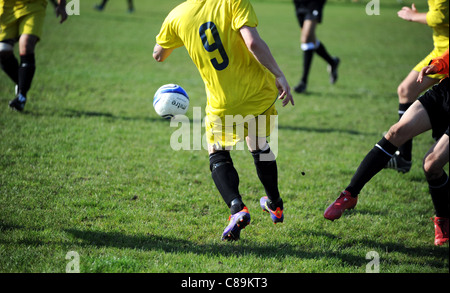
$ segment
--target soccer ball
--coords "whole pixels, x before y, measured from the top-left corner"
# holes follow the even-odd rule
[[[176,84],[167,84],[160,87],[156,92],[153,99],[153,106],[157,114],[162,117],[166,119],[170,119],[177,115],[181,115],[186,113],[188,109],[189,105],[189,98],[185,90],[180,86]]]

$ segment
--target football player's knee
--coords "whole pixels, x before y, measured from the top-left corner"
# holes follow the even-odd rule
[[[438,158],[432,153],[431,153],[424,158],[423,163],[423,169],[427,180],[431,180],[438,179],[442,174],[443,170],[439,164],[437,164],[437,160]]]
[[[233,164],[232,161],[232,159],[229,151],[218,151],[209,155],[210,167],[210,171],[213,172],[214,172],[215,169],[225,164]]]
[[[394,124],[393,127],[392,125],[388,131],[385,136],[387,140],[395,139],[395,138],[397,135],[397,130],[395,126]]]
[[[389,128],[389,130],[386,135],[386,139],[388,140],[395,145],[400,145],[404,143],[409,139],[410,139],[408,132],[408,131],[405,126],[405,125],[400,122],[397,122]]]
[[[411,100],[415,101],[415,97],[411,97],[411,92],[407,85],[403,84],[398,85],[397,92],[399,99],[400,102],[403,103],[411,102]]]

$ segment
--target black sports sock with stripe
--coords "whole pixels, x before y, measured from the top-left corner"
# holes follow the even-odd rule
[[[449,184],[448,175],[444,172],[440,178],[433,180],[428,180],[429,190],[435,210],[436,216],[441,217],[449,218],[450,212],[449,201],[450,203],[449,196]]]
[[[348,191],[351,193],[352,197],[357,197],[360,192],[367,182],[374,176],[383,169],[386,164],[390,159],[397,149],[397,147],[390,143],[387,139],[383,137],[373,148],[366,156],[360,164],[356,172],[352,178],[350,183],[346,189]]]

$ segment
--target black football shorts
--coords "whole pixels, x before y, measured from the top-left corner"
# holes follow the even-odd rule
[[[303,24],[305,20],[315,20],[319,23],[321,23],[322,19],[322,13],[326,0],[294,0],[297,18],[301,27],[303,27]]]
[[[418,99],[426,110],[429,116],[431,122],[432,128],[432,135],[435,140],[439,139],[444,133],[448,134],[449,124],[449,106],[450,102],[449,93],[449,89],[450,79],[447,77],[427,91]]]

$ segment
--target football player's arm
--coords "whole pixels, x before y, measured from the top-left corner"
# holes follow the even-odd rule
[[[448,27],[449,19],[449,1],[447,0],[436,0],[435,2],[434,0],[434,4],[432,7],[427,13],[426,17],[428,25],[433,28],[439,26],[443,25],[447,25]]]
[[[404,7],[397,13],[399,17],[405,20],[424,24],[428,24],[427,21],[427,13],[422,13],[418,12],[416,8],[414,2],[411,7],[412,8],[406,7]]]
[[[158,62],[162,62],[171,54],[174,49],[166,49],[162,47],[158,44],[156,44],[153,51],[153,58]]]
[[[423,67],[419,74],[418,79],[417,77],[417,82],[421,83],[423,81],[423,77],[427,75],[434,74],[449,74],[449,51],[447,48],[447,51],[441,56],[432,60],[430,64],[430,65]]]
[[[242,26],[240,30],[241,35],[248,49],[260,63],[264,66],[275,76],[276,80],[276,84],[279,91],[279,99],[283,99],[283,106],[286,106],[290,101],[293,106],[294,104],[292,94],[291,94],[289,85],[283,73],[276,62],[267,45],[261,38],[255,27]]]

